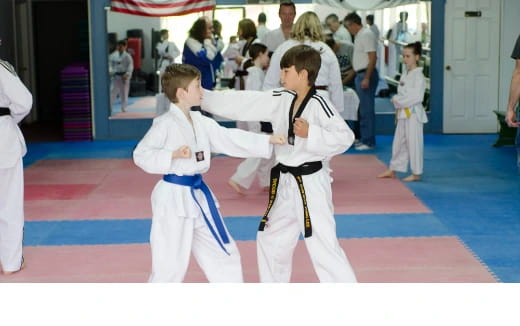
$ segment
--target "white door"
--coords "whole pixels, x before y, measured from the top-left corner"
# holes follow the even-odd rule
[[[493,0],[446,0],[445,16],[445,36],[443,129],[443,133],[493,133],[497,131],[497,120],[495,115],[492,111],[498,109],[499,52],[499,41],[500,37],[499,21],[501,1]]]

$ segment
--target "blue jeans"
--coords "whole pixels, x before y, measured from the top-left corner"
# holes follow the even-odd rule
[[[369,86],[366,90],[361,88],[361,83],[365,75],[365,72],[357,73],[355,80],[356,91],[360,100],[359,107],[359,114],[360,142],[371,147],[375,146],[375,94],[379,79],[378,71],[374,69],[370,77]]]

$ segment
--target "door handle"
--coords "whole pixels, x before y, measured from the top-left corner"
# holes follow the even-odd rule
[[[451,69],[451,66],[449,65],[448,65],[444,68],[448,71],[452,70]]]

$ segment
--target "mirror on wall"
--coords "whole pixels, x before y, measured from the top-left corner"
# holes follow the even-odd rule
[[[161,32],[167,31],[167,41],[174,45],[168,46],[168,52],[173,54],[173,62],[181,63],[183,47],[188,35],[188,31],[196,20],[203,15],[219,21],[222,25],[222,39],[226,50],[231,36],[236,36],[238,23],[243,18],[249,18],[256,22],[259,14],[263,12],[268,16],[266,26],[271,30],[279,27],[278,4],[263,4],[265,5],[219,6],[213,11],[202,13],[194,13],[181,16],[161,17],[146,17],[107,11],[107,24],[109,47],[107,77],[110,81],[111,106],[110,119],[131,119],[154,118],[161,110],[160,82],[159,73],[162,61],[157,45],[165,39]],[[420,62],[429,81],[431,15],[429,0],[414,4],[376,10],[358,12],[364,22],[367,15],[372,15],[379,31],[378,66],[381,77],[381,81],[376,102],[376,113],[389,115],[392,109],[387,98],[396,90],[402,69],[400,52],[404,44],[414,41],[421,41],[423,45],[423,55]],[[349,12],[345,9],[309,3],[311,4],[297,4],[296,20],[303,12],[311,10],[316,12],[325,25],[325,18],[331,13],[336,13],[341,20]],[[128,63],[125,57],[132,57],[133,69],[132,75],[124,75],[124,70]],[[125,92],[125,87],[128,87],[128,98],[122,100],[120,94]],[[121,40],[126,40],[126,45],[117,45]]]

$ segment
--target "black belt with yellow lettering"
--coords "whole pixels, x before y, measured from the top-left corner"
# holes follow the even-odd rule
[[[9,115],[11,114],[10,109],[6,107],[0,107],[0,116],[4,116]]]
[[[291,173],[297,181],[303,205],[304,213],[305,238],[312,236],[312,229],[310,215],[308,209],[305,191],[302,178],[303,175],[309,175],[319,171],[322,167],[322,161],[316,161],[314,162],[308,162],[296,167],[287,166],[280,163],[275,166],[271,169],[270,192],[268,207],[259,225],[259,231],[263,231],[268,220],[268,215],[275,201],[280,177],[280,173]]]

